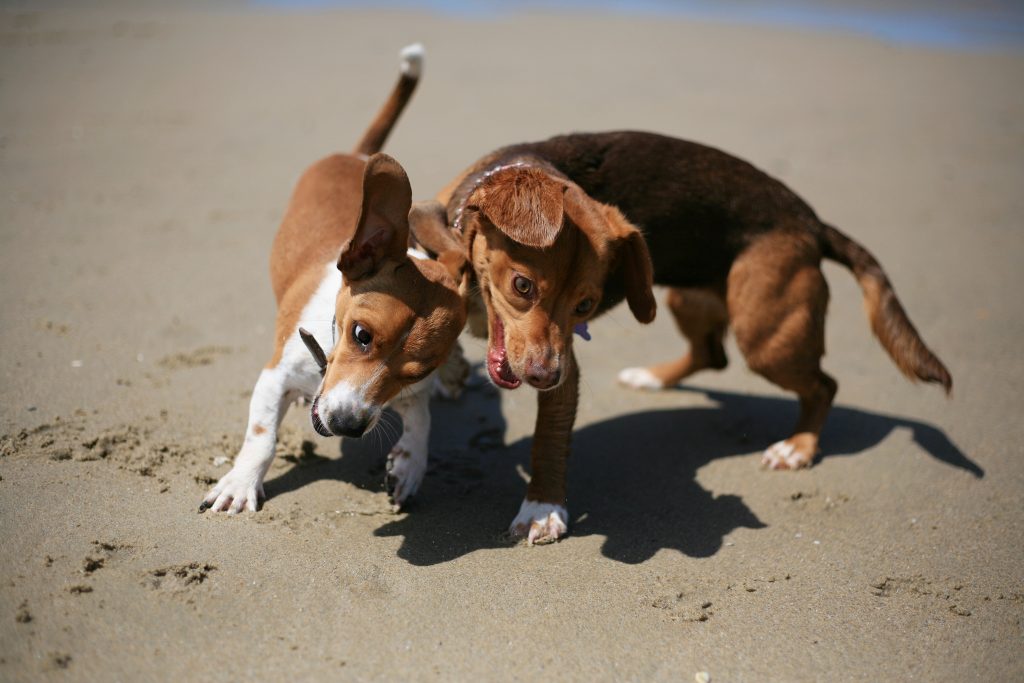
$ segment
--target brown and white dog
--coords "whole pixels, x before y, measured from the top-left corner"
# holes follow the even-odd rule
[[[395,160],[378,152],[415,88],[422,68],[422,46],[412,45],[402,51],[402,74],[390,97],[352,154],[334,154],[314,163],[300,178],[272,247],[270,272],[278,307],[274,355],[254,386],[244,442],[230,471],[213,486],[200,505],[200,511],[255,511],[263,492],[263,480],[275,454],[277,428],[291,403],[302,397],[312,399],[311,420],[320,435],[358,437],[375,428],[387,403],[401,415],[405,430],[389,455],[387,485],[393,503],[399,506],[418,489],[425,472],[430,419],[428,402],[431,387],[450,393],[460,388],[461,354],[452,351],[465,320],[465,284],[461,251],[438,262],[408,251],[411,190],[405,171]],[[440,380],[450,365],[452,377]],[[441,374],[434,372],[451,357]]]
[[[556,539],[566,531],[565,470],[577,400],[578,373],[572,350],[572,331],[625,298],[635,317],[646,324],[655,317],[652,282],[670,287],[667,303],[691,349],[680,359],[655,366],[622,370],[619,381],[634,388],[657,389],[671,386],[700,369],[726,367],[723,337],[730,324],[750,368],[774,383],[799,395],[801,412],[794,434],[766,449],[761,462],[774,469],[809,467],[817,451],[819,435],[838,385],[821,370],[828,289],[819,266],[823,256],[849,267],[862,287],[872,329],[904,375],[951,388],[951,375],[915,331],[878,262],[860,245],[820,220],[808,205],[784,185],[740,159],[700,144],[648,133],[614,132],[561,136],[546,141],[503,148],[478,161],[439,195],[432,222],[413,229],[418,240],[433,251],[451,248],[454,241],[444,222],[461,233],[486,309],[489,337],[488,369],[495,385],[512,390],[524,380],[539,390],[537,423],[532,452],[532,481],[511,530],[533,541]]]

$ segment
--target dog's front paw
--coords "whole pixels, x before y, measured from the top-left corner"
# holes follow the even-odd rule
[[[256,512],[259,500],[265,497],[260,471],[247,466],[240,466],[236,465],[215,484],[203,500],[199,507],[200,514],[208,509],[215,512],[226,511],[230,514],[235,514],[244,510]]]
[[[399,511],[405,502],[418,491],[424,477],[427,467],[427,454],[417,455],[397,446],[388,455],[386,470],[385,485],[389,499],[393,506],[395,511]]]
[[[620,384],[635,389],[651,391],[664,389],[664,383],[646,368],[640,367],[633,367],[624,369],[620,371],[617,378]]]
[[[519,513],[513,521],[510,528],[510,532],[513,536],[521,538],[525,536],[528,545],[551,543],[556,541],[567,533],[568,529],[567,525],[568,515],[566,508],[558,504],[535,502],[527,499],[523,501]]]
[[[793,470],[808,467],[812,464],[816,451],[817,438],[800,438],[807,435],[797,435],[788,439],[777,442],[764,451],[761,460],[762,467],[778,470]]]

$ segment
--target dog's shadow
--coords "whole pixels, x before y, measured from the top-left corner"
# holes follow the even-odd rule
[[[748,395],[689,387],[679,391],[702,395],[718,404],[631,413],[589,425],[574,432],[569,478],[571,533],[576,536],[598,534],[605,538],[601,552],[608,558],[627,563],[643,562],[665,547],[692,557],[707,557],[719,551],[725,535],[740,527],[757,529],[765,526],[736,494],[713,495],[694,480],[697,469],[716,458],[755,452],[778,438],[797,417],[797,404],[791,399]],[[415,566],[443,563],[482,548],[508,547],[514,543],[505,532],[524,495],[531,439],[526,437],[506,447],[501,444],[505,429],[498,393],[477,375],[460,401],[432,403],[431,465],[419,493],[403,514],[379,527],[374,535],[403,537],[398,555]],[[898,427],[910,428],[915,442],[936,459],[982,478],[984,471],[953,444],[941,429],[915,420],[839,406],[833,408],[822,436],[823,458],[856,454],[875,446]],[[321,467],[295,467],[265,485],[271,497],[323,478],[338,479],[367,490],[382,490],[384,456],[390,445],[389,441],[343,440],[341,459],[317,459]]]

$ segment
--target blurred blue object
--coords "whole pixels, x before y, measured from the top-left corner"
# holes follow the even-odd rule
[[[665,16],[686,19],[856,33],[899,44],[910,44],[967,50],[1024,49],[1024,0],[992,0],[976,2],[960,0],[873,2],[869,0],[840,2],[726,0],[721,2],[710,0],[523,0],[253,0],[253,5],[283,9],[304,10],[339,8],[419,10],[452,16],[487,19],[529,12],[586,12],[654,17]]]

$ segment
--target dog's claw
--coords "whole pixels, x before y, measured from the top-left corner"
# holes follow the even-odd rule
[[[649,369],[642,367],[632,367],[621,370],[617,377],[618,382],[627,387],[639,390],[654,391],[660,390],[665,388],[664,383],[653,374]]]
[[[265,498],[260,472],[244,465],[240,466],[236,461],[236,465],[211,488],[199,509],[200,513],[209,510],[231,514],[236,514],[245,511],[255,512],[258,508],[258,503],[261,498]]]
[[[796,437],[793,438],[777,442],[764,451],[761,460],[761,467],[773,470],[793,470],[810,467],[816,449],[805,444],[799,444],[795,442]]]
[[[393,511],[399,512],[417,492],[425,475],[427,458],[425,453],[418,457],[396,445],[389,455],[386,464],[384,485]]]
[[[521,538],[525,537],[528,546],[541,545],[554,542],[567,535],[568,529],[566,521],[568,517],[566,509],[561,505],[524,500],[519,513],[510,527],[510,533],[515,537]]]

